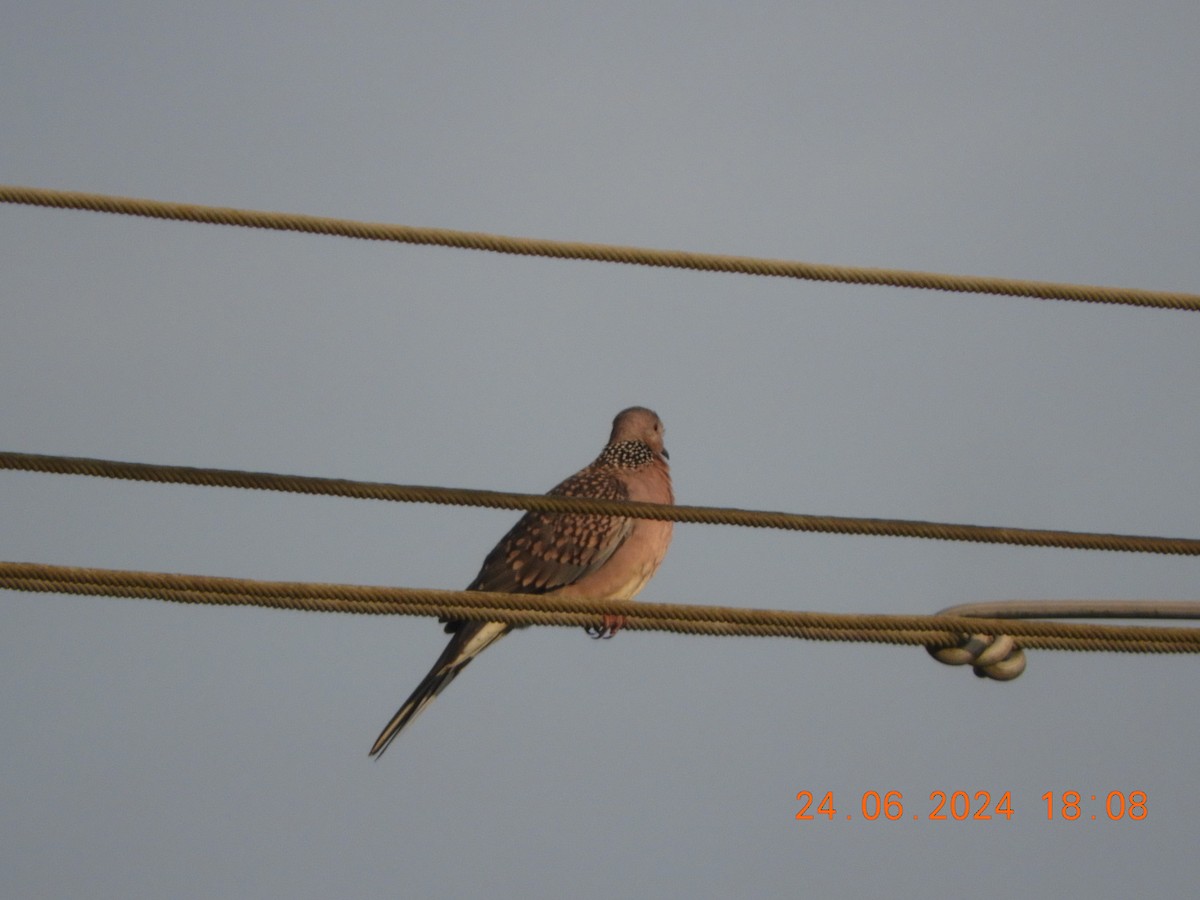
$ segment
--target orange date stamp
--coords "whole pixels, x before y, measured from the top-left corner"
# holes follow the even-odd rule
[[[925,801],[907,802],[902,792],[869,790],[850,800],[851,806],[839,809],[831,790],[820,796],[811,791],[801,790],[795,797],[800,806],[794,817],[797,821],[808,822],[861,819],[868,821],[896,821],[904,819],[932,821],[1011,821],[1018,816],[1010,791],[993,793],[985,789],[973,792],[933,790]],[[1069,790],[1061,792],[1047,791],[1038,799],[1042,802],[1030,808],[1026,815],[1040,816],[1049,821],[1144,821],[1149,814],[1147,793],[1141,790],[1088,793]]]

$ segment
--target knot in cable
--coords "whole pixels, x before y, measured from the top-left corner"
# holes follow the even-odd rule
[[[1026,665],[1024,651],[1010,635],[973,634],[965,637],[958,646],[942,648],[926,647],[929,654],[940,662],[949,665],[972,665],[975,676],[1000,681],[1012,681],[1024,672]]]

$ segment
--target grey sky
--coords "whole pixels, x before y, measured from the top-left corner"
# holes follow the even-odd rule
[[[913,896],[1185,896],[1197,881],[1195,659],[1035,653],[1019,681],[999,686],[935,664],[921,650],[636,634],[593,643],[577,630],[530,629],[492,648],[375,764],[365,756],[373,737],[434,660],[445,638],[433,622],[173,607],[152,602],[1,593],[0,610],[0,874],[10,897]],[[283,4],[5,4],[0,42],[0,182],[538,236],[859,264],[1200,291],[1198,5],[1012,1],[998,8],[940,2],[805,4]],[[416,483],[543,491],[595,456],[618,409],[642,403],[663,415],[679,501],[813,512],[1196,537],[1200,316],[528,259],[0,206],[0,402],[7,449]],[[516,514],[0,473],[2,559],[285,579],[462,588]],[[1000,598],[1196,598],[1196,560],[683,526],[645,599],[839,611],[932,612],[951,603]],[[922,822],[794,821],[797,791],[834,791],[839,810],[855,812],[864,791],[901,791]],[[1046,821],[1042,793],[1147,791],[1149,819]],[[1013,792],[1012,822],[926,822],[934,790]]]

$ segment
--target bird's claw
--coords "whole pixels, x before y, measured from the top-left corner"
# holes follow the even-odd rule
[[[624,627],[626,623],[626,617],[622,615],[603,615],[603,624],[600,626],[589,626],[585,628],[586,633],[594,639],[609,639]]]

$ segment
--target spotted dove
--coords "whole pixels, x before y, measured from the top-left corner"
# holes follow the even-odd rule
[[[487,557],[468,590],[539,594],[609,600],[631,600],[647,583],[663,560],[672,536],[672,522],[585,514],[530,512],[523,516]],[[652,410],[634,406],[617,414],[608,443],[595,461],[551,490],[550,495],[674,503],[661,420]],[[509,624],[479,620],[459,620],[446,623],[446,631],[454,635],[434,666],[376,739],[369,755],[379,758],[406,725],[418,716],[477,655],[512,629]],[[625,623],[622,616],[607,616],[602,627],[588,630],[593,637],[610,637]]]

